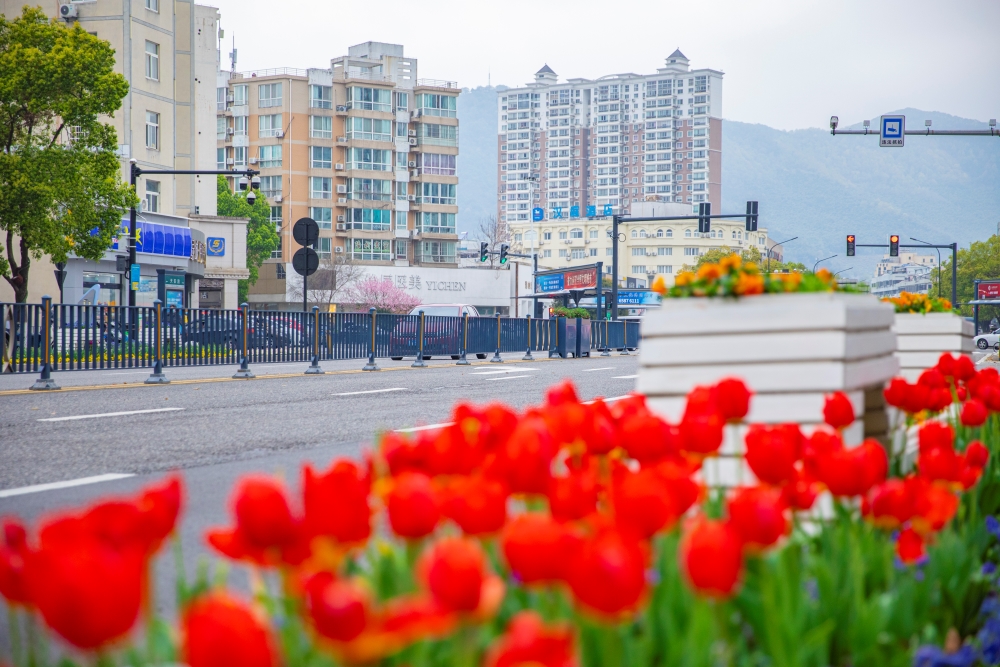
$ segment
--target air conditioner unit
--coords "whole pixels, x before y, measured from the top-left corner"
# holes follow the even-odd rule
[[[277,203],[281,203],[283,200],[283,196],[279,194],[280,195],[275,195],[272,200],[273,202]]]
[[[336,107],[336,111],[339,112],[343,113],[347,112],[347,108],[346,105],[337,105]]]
[[[234,135],[234,128],[229,127],[229,128],[226,129],[226,134],[231,136]]]
[[[414,195],[407,195],[407,201],[412,202],[416,202],[416,196]]]
[[[570,239],[566,239],[565,242],[567,244],[569,244],[573,241]]]
[[[338,215],[337,218],[337,222],[340,223],[341,223],[345,222],[345,216],[343,215]]]
[[[412,161],[408,161],[408,167],[413,168],[417,167],[417,163],[418,162],[410,160]]]
[[[585,239],[584,242],[586,244],[588,244],[592,241],[589,239]]]
[[[408,143],[412,146],[416,146],[417,144],[417,139],[412,137],[410,137]]]
[[[249,163],[252,164],[257,164],[258,162],[258,158],[256,157],[250,157],[249,159]]]
[[[226,95],[226,103],[230,105],[232,105],[235,101],[235,99],[234,94],[231,93]]]
[[[337,187],[337,193],[340,194],[346,194],[347,190],[346,185],[338,184]]]
[[[342,223],[338,223],[336,227],[337,231],[346,231],[346,224]],[[342,216],[337,216],[342,219],[344,217]]]
[[[335,170],[344,170],[344,168],[345,168],[343,163],[336,163],[335,166]]]
[[[234,162],[234,158],[227,158],[226,160],[226,164],[229,166],[233,166],[235,164]]]
[[[347,202],[347,198],[343,197],[341,197],[337,199],[339,205],[340,204],[346,204]]]
[[[571,261],[571,257],[569,256],[567,256],[565,257],[566,261]]]
[[[60,18],[68,20],[69,19],[77,18],[78,15],[77,8],[74,4],[64,4],[59,6]]]
[[[416,130],[408,130],[408,136],[412,137],[416,137],[418,135],[417,134]]]
[[[337,142],[340,143],[347,143],[347,137],[345,136],[338,136],[337,138]]]
[[[343,253],[344,251],[342,246],[336,246],[335,248],[335,252],[338,253]]]
[[[420,175],[420,171],[417,169],[412,169],[410,172],[410,176],[413,177],[417,177]]]
[[[274,136],[277,138],[283,138],[284,136],[284,131],[282,130],[276,130]]]

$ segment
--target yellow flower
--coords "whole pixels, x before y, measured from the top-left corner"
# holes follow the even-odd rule
[[[665,295],[667,291],[665,280],[662,275],[658,275],[654,280],[651,287],[651,290],[661,295]]]
[[[797,272],[791,272],[793,273],[781,274],[775,274],[782,283],[785,292],[796,292],[802,280],[802,274]]]
[[[750,295],[763,293],[764,289],[764,278],[760,274],[754,273],[747,273],[740,273],[734,288],[737,295]]]
[[[816,273],[816,275],[819,279],[828,284],[832,282],[833,278],[833,274],[829,270],[825,268],[820,268]]]
[[[733,253],[721,259],[719,264],[722,269],[726,271],[738,269],[741,265],[742,261],[740,255]]]
[[[675,279],[675,285],[679,287],[684,287],[690,285],[694,281],[695,277],[694,273],[687,271],[683,271],[678,273]]]
[[[699,268],[697,272],[697,279],[716,280],[722,275],[722,271],[720,265],[712,263],[706,263]]]

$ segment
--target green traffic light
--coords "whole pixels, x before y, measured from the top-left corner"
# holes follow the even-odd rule
[[[500,264],[505,264],[507,261],[507,257],[501,257],[500,262]]]

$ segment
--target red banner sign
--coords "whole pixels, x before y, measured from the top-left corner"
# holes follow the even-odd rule
[[[568,290],[595,288],[597,285],[597,272],[596,268],[574,271],[567,271],[564,275],[564,288]]]
[[[986,281],[978,283],[978,288],[977,299],[986,299],[993,300],[1000,299],[1000,281],[994,281],[984,282]]]

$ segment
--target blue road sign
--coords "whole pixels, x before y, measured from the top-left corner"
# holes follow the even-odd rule
[[[578,205],[570,206],[570,218],[579,218],[580,214],[580,208]]]
[[[544,209],[539,207],[535,207],[532,211],[532,219],[537,222],[538,221],[542,221],[544,218]]]
[[[611,204],[608,204],[604,205],[604,211],[603,215],[608,216],[613,216],[613,207]]]
[[[596,206],[592,205],[590,205],[586,207],[586,213],[587,217],[596,217]]]
[[[901,115],[894,115],[892,116],[882,116],[880,128],[880,147],[904,147],[905,120],[905,116]]]
[[[131,290],[138,290],[140,281],[140,264],[132,264],[130,268],[130,274]]]

